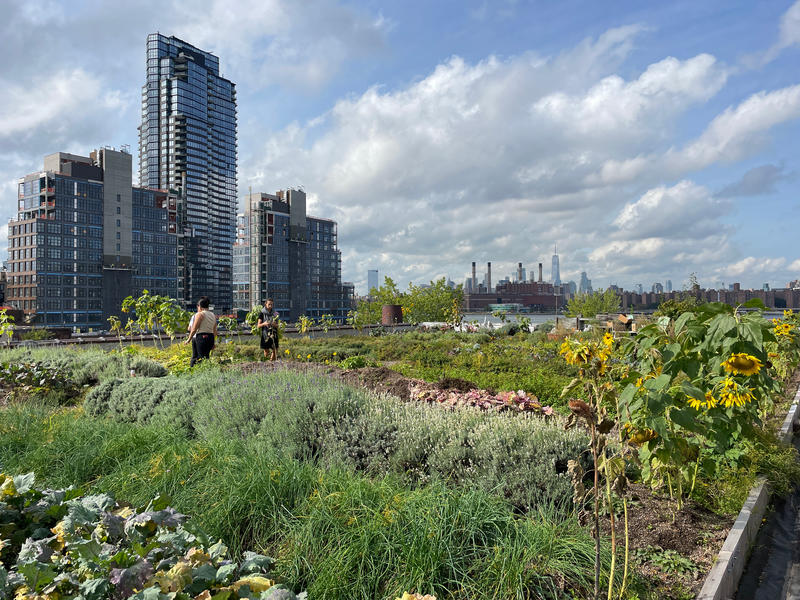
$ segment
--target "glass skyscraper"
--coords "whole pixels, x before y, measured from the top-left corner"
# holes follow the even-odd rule
[[[183,261],[185,266],[183,295],[187,305],[192,306],[200,296],[208,295],[217,310],[228,311],[232,306],[232,250],[235,238],[237,171],[237,125],[235,84],[219,75],[219,58],[179,39],[151,33],[147,39],[147,79],[142,91],[142,123],[139,129],[139,178],[141,187],[167,190],[180,188],[183,194],[182,213]]]

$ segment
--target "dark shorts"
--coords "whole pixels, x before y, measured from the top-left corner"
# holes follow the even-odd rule
[[[266,350],[273,349],[278,350],[279,344],[277,337],[273,336],[269,337],[262,337],[260,344],[261,349]]]

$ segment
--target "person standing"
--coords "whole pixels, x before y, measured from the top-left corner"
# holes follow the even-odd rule
[[[260,346],[264,353],[264,357],[267,358],[267,351],[270,350],[271,354],[269,360],[273,361],[277,359],[277,352],[279,343],[278,316],[274,309],[274,301],[269,297],[265,302],[258,319],[257,326],[261,334],[261,341]]]
[[[193,317],[190,328],[189,335],[185,343],[192,343],[192,358],[189,366],[194,366],[197,361],[209,358],[211,350],[215,347],[215,340],[217,333],[217,318],[210,309],[210,301],[207,296],[203,296],[198,302],[197,307],[197,311]]]

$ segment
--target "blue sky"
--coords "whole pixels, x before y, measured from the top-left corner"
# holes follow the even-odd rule
[[[102,144],[136,146],[146,33],[156,31],[177,36],[220,56],[223,74],[237,83],[239,106],[239,194],[304,185],[314,215],[338,219],[344,278],[364,289],[367,269],[377,268],[403,285],[447,275],[462,282],[472,261],[493,263],[494,280],[511,273],[519,260],[531,271],[543,261],[547,277],[553,244],[560,246],[562,278],[577,280],[584,269],[598,288],[614,283],[627,287],[671,279],[679,289],[693,272],[706,287],[737,281],[748,287],[781,286],[800,277],[798,174],[800,167],[800,2],[625,2],[425,1],[244,0],[232,3],[217,0],[113,3],[0,0],[0,18],[5,54],[0,73],[0,223],[14,215],[16,178],[41,168],[42,155],[60,150],[84,153]],[[0,228],[0,258],[5,256],[6,227]]]

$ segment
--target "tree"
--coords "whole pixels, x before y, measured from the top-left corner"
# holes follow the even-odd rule
[[[386,276],[383,285],[379,288],[373,288],[370,293],[371,299],[360,301],[355,314],[348,319],[355,326],[380,322],[382,305],[401,305],[404,319],[412,323],[428,321],[455,323],[461,321],[461,306],[463,302],[463,290],[461,285],[451,288],[447,286],[445,278],[430,282],[429,286],[418,286],[410,283],[407,292],[401,292],[393,280]]]
[[[620,311],[620,297],[611,289],[609,288],[603,291],[598,291],[592,294],[579,294],[573,297],[567,304],[565,311],[565,315],[569,317],[576,317],[580,315],[588,317],[593,317],[598,314],[613,313]]]
[[[659,304],[657,309],[653,314],[654,317],[666,316],[674,319],[686,312],[696,312],[699,306],[696,298],[688,294],[680,295],[676,298],[664,300]]]
[[[124,299],[121,310],[125,313],[135,313],[135,320],[130,318],[125,328],[130,331],[134,324],[140,332],[148,332],[156,335],[163,348],[163,341],[161,337],[162,328],[172,341],[178,332],[186,329],[191,315],[189,311],[184,310],[177,301],[166,296],[153,295],[144,289],[142,295],[137,298],[129,296]]]

